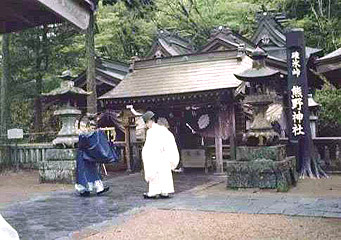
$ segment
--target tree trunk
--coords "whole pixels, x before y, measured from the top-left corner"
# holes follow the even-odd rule
[[[42,92],[42,79],[41,77],[36,79],[36,87],[37,95],[35,99],[34,110],[35,108],[34,115],[35,113],[34,119],[35,117],[35,125],[34,127],[36,132],[41,132],[42,130],[42,123],[43,125],[42,117],[43,119],[42,112],[42,105],[40,96]]]
[[[1,133],[0,131],[1,136],[0,139],[4,138],[7,133],[8,121],[8,120],[10,116],[10,110],[9,103],[8,99],[7,86],[10,81],[10,54],[9,49],[10,39],[10,35],[8,34],[4,34],[2,43],[3,63],[2,65],[3,73],[1,80],[0,93],[0,121]]]
[[[42,106],[41,97],[43,86],[43,80],[44,72],[48,70],[48,41],[47,37],[48,29],[47,25],[43,26],[42,38],[42,42],[41,47],[38,47],[37,51],[37,55],[36,70],[38,74],[37,73],[36,82],[36,95],[34,107],[35,111],[34,112],[34,119],[35,127],[34,125],[35,132],[42,132],[43,126]],[[39,53],[42,48],[42,54],[43,55],[39,56]],[[41,68],[42,63],[44,63],[44,67],[42,70]]]
[[[93,13],[90,13],[90,19],[89,26],[86,33],[86,51],[87,57],[86,55],[87,61],[87,91],[92,92],[90,93],[92,94],[87,97],[87,112],[92,114],[96,114],[97,112],[97,94],[96,90],[95,69],[95,56],[94,35],[94,22],[95,22]]]

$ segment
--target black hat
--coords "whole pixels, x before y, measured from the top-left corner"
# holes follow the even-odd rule
[[[148,111],[142,115],[142,118],[145,123],[153,118],[155,114],[151,111]]]

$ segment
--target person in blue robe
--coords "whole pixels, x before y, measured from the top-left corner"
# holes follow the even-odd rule
[[[97,196],[109,190],[109,186],[104,186],[102,181],[99,167],[99,163],[113,163],[118,160],[118,156],[112,147],[108,142],[107,138],[103,131],[99,130],[87,133],[79,134],[79,139],[77,155],[76,176],[76,181],[75,188],[78,193],[82,196],[90,196],[90,192],[96,192]]]

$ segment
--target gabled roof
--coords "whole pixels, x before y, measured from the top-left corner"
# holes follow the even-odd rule
[[[272,13],[265,12],[257,14],[258,24],[257,29],[254,34],[251,40],[254,44],[263,47],[285,47],[286,42],[286,38],[284,34],[284,31],[281,25],[277,22],[274,14]]]
[[[157,38],[152,47],[149,53],[146,58],[151,59],[155,57],[163,57],[176,56],[181,55],[190,54],[194,52],[193,48],[190,42],[186,39],[180,36],[175,32],[170,32],[166,30],[160,30],[157,35]]]
[[[129,73],[125,79],[114,89],[100,97],[101,100],[112,99],[118,99],[156,96],[175,95],[213,90],[237,88],[241,82],[233,75],[251,67],[251,59],[245,56],[243,59],[237,56],[237,51],[229,51],[217,52],[213,55],[209,53],[186,55],[153,60],[145,60],[135,62],[135,66],[133,72]]]
[[[338,49],[316,60],[315,65],[317,72],[323,75],[332,83],[337,87],[341,88],[341,48]]]
[[[261,47],[271,56],[278,59],[286,60],[286,39],[285,32],[283,28],[280,23],[285,19],[284,15],[272,12],[261,12],[263,13],[258,13],[257,17],[258,21],[258,26],[251,40],[254,44]],[[306,58],[308,59],[311,55],[315,55],[321,53],[321,49],[312,48],[310,47],[306,47]]]
[[[319,57],[319,61],[329,60],[333,58],[340,58],[341,56],[341,48],[338,49],[320,58]]]
[[[129,65],[121,62],[104,59],[100,59],[96,58],[96,67],[95,71],[97,90],[99,95],[103,94],[113,88],[117,86],[123,79],[127,74],[129,70]],[[71,81],[74,81],[76,86],[82,88],[86,87],[86,69],[79,76]]]
[[[208,52],[221,51],[230,49],[234,49],[238,48],[241,43],[247,49],[254,49],[256,46],[250,41],[246,38],[234,32],[230,29],[226,27],[221,26],[219,27],[214,29],[212,32],[210,39],[209,39],[207,44],[203,46],[201,50],[198,52]]]

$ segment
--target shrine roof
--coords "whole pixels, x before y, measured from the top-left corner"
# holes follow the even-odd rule
[[[269,56],[286,61],[287,56],[286,55],[286,48],[284,47],[262,47],[269,55]],[[308,47],[306,47],[306,59],[309,59],[310,57],[310,56],[318,54],[322,52],[322,51],[323,50],[314,48]]]
[[[281,24],[285,20],[285,16],[283,14],[269,11],[271,12],[262,12],[258,13],[257,17],[258,23],[257,29],[254,34],[251,40],[255,45],[259,46],[267,52],[272,57],[286,61],[287,56],[286,55],[286,40],[285,31]],[[315,55],[321,53],[322,51],[321,49],[313,48],[306,46],[306,59],[310,58],[311,55]]]
[[[327,54],[324,56],[318,59],[321,61],[329,59],[336,57],[341,57],[341,48],[340,48],[336,50],[328,54]]]
[[[58,23],[65,21],[63,17],[52,10],[45,6],[45,4],[52,4],[51,1],[41,0],[0,0],[0,33],[6,33],[20,30],[45,24]],[[76,10],[74,5],[80,6],[81,8],[88,9],[89,11],[94,9],[94,5],[92,0],[82,0],[78,1],[74,0],[69,0],[63,4],[72,4],[69,6],[64,6],[64,8],[68,8],[69,11],[77,11],[78,15],[73,13],[73,17],[75,21],[79,16],[81,18],[85,16],[79,14],[79,9]],[[63,10],[60,6],[55,8],[61,13]]]
[[[234,49],[238,48],[242,43],[246,49],[253,49],[257,46],[251,42],[251,41],[239,34],[233,31],[227,27],[220,26],[220,27],[213,29],[213,30],[207,44],[203,46],[199,52],[210,52],[220,50],[230,49]],[[224,49],[220,48],[223,47]]]
[[[338,49],[316,60],[315,64],[317,72],[325,76],[331,83],[337,87],[341,88],[341,48]]]
[[[192,93],[213,90],[237,88],[241,82],[233,75],[251,67],[251,59],[246,56],[242,58],[237,56],[237,51],[223,51],[221,52],[185,55],[158,59],[137,61],[134,66],[134,70],[126,76],[124,80],[113,89],[98,99],[110,99],[127,98],[177,94]]]
[[[180,36],[178,33],[165,30],[161,30],[157,32],[157,37],[150,51],[146,58],[147,59],[155,58],[154,57],[157,51],[160,51],[160,54],[164,57],[182,55],[186,54],[190,54],[194,52],[194,50],[189,40]]]
[[[116,87],[124,78],[128,73],[129,69],[129,65],[121,62],[98,58],[97,57],[95,67],[96,65],[95,72],[96,84],[97,86],[101,85],[105,85],[105,89],[110,89]],[[86,86],[86,70],[84,70],[81,74],[72,80],[73,81],[75,82],[75,85],[82,88]]]

